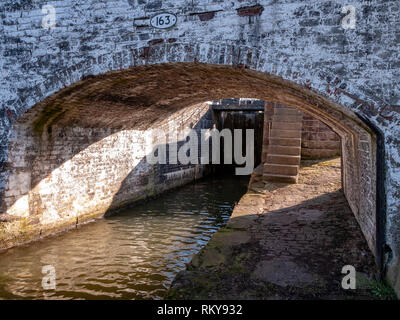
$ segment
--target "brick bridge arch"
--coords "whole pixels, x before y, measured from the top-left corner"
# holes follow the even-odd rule
[[[386,261],[390,282],[396,286],[400,254],[399,219],[400,158],[399,149],[400,117],[398,111],[399,68],[391,44],[398,39],[398,13],[394,0],[383,4],[379,1],[353,1],[358,13],[357,26],[353,31],[341,28],[342,5],[315,1],[289,1],[283,4],[262,0],[257,4],[234,1],[222,4],[215,0],[204,6],[170,1],[133,1],[119,0],[112,3],[96,0],[69,6],[57,1],[53,2],[57,13],[57,27],[52,30],[44,30],[41,25],[43,1],[7,1],[0,4],[2,38],[0,112],[2,211],[15,204],[16,198],[7,203],[5,193],[10,190],[10,177],[20,171],[25,174],[25,166],[33,160],[32,155],[43,145],[28,144],[21,146],[22,137],[32,141],[39,136],[46,141],[45,151],[54,137],[53,125],[71,127],[75,124],[108,129],[100,135],[102,139],[118,131],[143,129],[139,123],[146,117],[148,126],[158,123],[161,110],[171,117],[180,109],[206,100],[236,96],[250,96],[296,107],[318,118],[335,130],[342,138],[345,158],[344,179],[346,195],[373,252]],[[179,22],[173,29],[155,30],[149,25],[148,18],[158,13],[167,11],[176,14]],[[83,106],[92,106],[93,102],[114,103],[123,116],[95,108],[83,116]],[[146,108],[146,115],[130,116],[122,110],[137,110],[137,105]],[[108,87],[99,98],[96,83],[102,83],[103,89]],[[166,81],[169,74],[179,75],[179,81]],[[40,198],[32,197],[36,207],[43,205]],[[142,82],[142,87],[134,85],[130,81]],[[32,188],[40,182],[32,178]],[[390,250],[383,256],[383,245]],[[376,240],[376,230],[380,230],[380,238]],[[69,153],[79,154],[79,148]],[[122,87],[132,94],[125,94]]]

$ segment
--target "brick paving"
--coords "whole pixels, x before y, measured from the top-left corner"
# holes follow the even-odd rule
[[[350,209],[341,189],[341,179],[340,158],[331,160],[317,162],[307,161],[302,163],[298,184],[273,183],[264,181],[260,171],[252,175],[248,193],[238,203],[226,228],[220,230],[203,250],[193,258],[186,271],[180,273],[173,283],[167,298],[174,299],[370,299],[379,298],[373,291],[376,275],[376,268],[374,258]],[[345,275],[340,272],[345,265],[353,265],[357,271],[357,290],[343,290],[341,286],[342,279]]]

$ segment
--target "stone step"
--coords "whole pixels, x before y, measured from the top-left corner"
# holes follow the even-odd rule
[[[301,154],[301,147],[284,146],[276,145],[269,145],[268,147],[268,151],[270,154],[285,155],[296,156],[300,156]]]
[[[288,115],[275,115],[272,117],[272,121],[275,122],[302,122],[303,117],[302,116]]]
[[[302,130],[302,123],[301,121],[295,122],[287,122],[273,121],[272,124],[272,129],[285,130]]]
[[[273,129],[272,128],[270,137],[273,138],[301,138],[302,134],[302,131],[300,130],[283,130]]]
[[[299,138],[271,138],[270,141],[270,145],[274,145],[287,146],[301,147],[302,140]]]
[[[299,165],[301,160],[301,156],[299,155],[294,156],[284,155],[274,154],[268,153],[267,156],[267,164],[282,164],[295,165]]]
[[[266,180],[272,182],[279,182],[288,183],[292,183],[296,184],[298,181],[298,176],[283,175],[275,174],[264,174],[263,176],[264,180]]]
[[[273,115],[269,133],[269,144],[267,150],[268,151],[266,160],[264,164],[263,177],[270,181],[293,183],[297,183],[297,179],[301,157],[302,131],[302,126],[303,114],[295,108],[280,106],[278,107],[274,107],[274,115]]]
[[[264,165],[264,171],[262,171],[266,174],[274,174],[283,175],[294,176],[298,175],[299,171],[299,166],[295,165],[272,164],[271,164],[268,163]]]

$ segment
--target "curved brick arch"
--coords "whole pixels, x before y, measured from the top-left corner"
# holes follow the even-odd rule
[[[366,116],[376,123],[386,121],[383,116],[375,118],[378,114],[377,109],[381,107],[389,107],[390,103],[372,94],[373,89],[367,86],[363,93],[358,87],[345,79],[341,79],[340,74],[336,73],[328,67],[315,70],[309,65],[299,65],[292,62],[286,57],[281,55],[271,56],[264,48],[232,45],[212,45],[205,43],[168,43],[164,41],[142,47],[115,52],[114,51],[94,57],[88,57],[83,62],[69,66],[65,66],[57,68],[38,84],[34,83],[25,88],[26,92],[21,92],[18,99],[7,101],[9,111],[15,111],[16,115],[9,117],[11,121],[15,120],[24,112],[54,93],[85,78],[106,73],[112,71],[121,70],[136,66],[181,62],[186,63],[197,62],[211,64],[219,64],[254,70],[277,76],[313,90],[350,109]],[[350,91],[345,89],[351,87]]]
[[[225,2],[211,1],[206,5],[188,4],[183,1],[135,1],[118,0],[111,2],[95,0],[69,6],[61,1],[53,2],[58,13],[56,30],[41,30],[42,8],[46,1],[16,1],[2,2],[0,6],[1,18],[0,30],[4,36],[1,40],[3,51],[0,61],[2,72],[0,76],[1,90],[0,132],[2,151],[0,155],[1,163],[6,163],[12,124],[30,108],[64,87],[68,87],[83,78],[133,66],[175,62],[195,62],[229,65],[265,72],[313,89],[364,118],[382,132],[385,152],[385,199],[387,204],[386,215],[386,241],[393,254],[386,257],[393,267],[389,271],[391,282],[395,284],[398,272],[396,261],[400,255],[399,234],[400,145],[399,84],[400,79],[397,53],[390,48],[398,39],[398,13],[396,1],[371,1],[367,3],[360,0],[352,1],[358,12],[357,29],[344,31],[340,26],[342,3],[320,3],[316,0],[300,2],[295,0],[282,3],[262,1],[257,5],[240,1]],[[163,11],[172,11],[178,15],[178,24],[172,30],[154,32],[143,18]],[[358,131],[354,136],[362,136]],[[4,178],[0,188],[4,188]]]
[[[151,127],[162,127],[166,118],[173,117],[175,113],[189,105],[195,105],[203,101],[235,96],[246,96],[280,103],[297,108],[311,115],[327,124],[341,137],[344,161],[343,180],[345,193],[352,209],[359,222],[373,252],[376,252],[376,156],[376,136],[353,112],[308,88],[269,74],[239,67],[204,64],[196,63],[187,63],[157,64],[130,68],[90,77],[71,85],[46,99],[24,114],[16,123],[9,162],[11,168],[17,163],[28,163],[18,158],[29,158],[34,165],[18,168],[14,172],[8,171],[8,181],[14,181],[21,171],[25,174],[30,173],[33,189],[40,185],[61,166],[98,142],[92,142],[81,145],[60,163],[51,157],[54,148],[65,140],[65,133],[59,134],[56,128],[102,128],[113,129],[113,133],[125,130],[146,130]],[[29,210],[31,214],[45,215],[46,210],[42,201],[62,203],[60,199],[50,200],[43,196],[43,191],[29,192]],[[3,205],[7,213],[18,214],[18,202],[22,195],[14,195],[9,186]],[[69,178],[64,173],[58,182],[62,184]],[[112,133],[108,132],[100,138],[104,139]],[[52,170],[42,169],[47,164]],[[63,208],[64,213],[72,210]],[[31,139],[31,143],[26,143],[26,139]],[[94,207],[87,210],[95,212]],[[58,192],[64,194],[69,191]]]

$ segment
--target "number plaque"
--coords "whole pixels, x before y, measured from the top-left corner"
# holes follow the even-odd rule
[[[150,21],[151,26],[158,29],[167,29],[172,27],[176,24],[177,20],[177,18],[174,14],[170,13],[162,13],[153,17]]]

